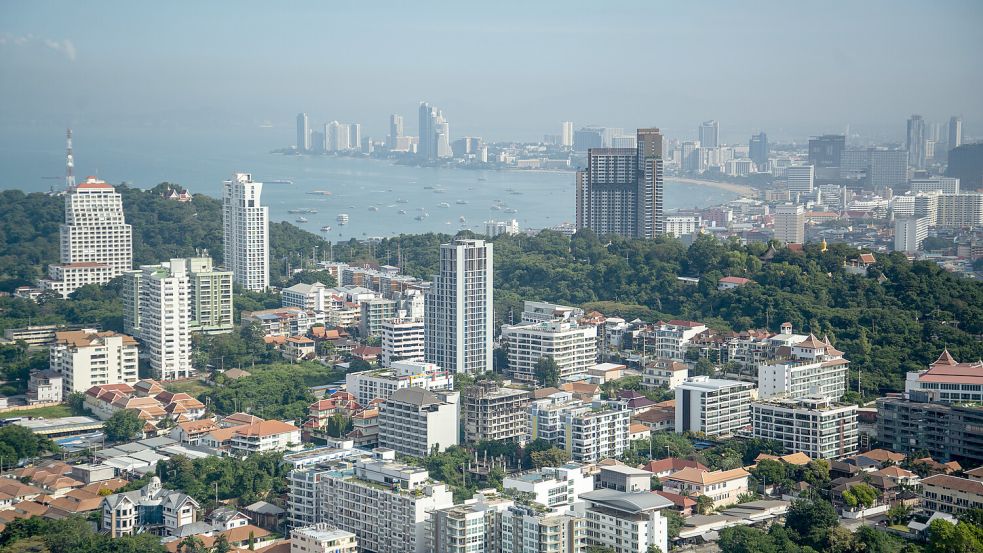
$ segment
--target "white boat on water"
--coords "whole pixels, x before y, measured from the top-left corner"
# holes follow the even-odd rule
[[[349,215],[346,213],[342,213],[337,216],[337,220],[339,224],[344,225],[348,223],[349,221]]]
[[[438,207],[445,208],[449,208],[450,206],[450,204],[446,202],[442,202],[438,204]]]
[[[322,226],[320,230],[323,232],[328,232],[331,230],[331,226],[327,225],[323,226]]]
[[[300,223],[307,223],[308,221],[308,219],[302,216],[295,219],[295,222]]]

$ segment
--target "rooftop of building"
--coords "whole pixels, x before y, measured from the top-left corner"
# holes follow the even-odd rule
[[[668,476],[667,479],[703,485],[709,485],[733,480],[750,476],[748,472],[742,468],[738,468],[724,471],[713,471],[711,472],[690,467],[686,467]]]
[[[580,494],[579,498],[585,500],[594,505],[599,505],[623,512],[635,514],[647,511],[673,507],[674,503],[670,500],[660,495],[649,492],[626,492],[609,489],[600,489]]]
[[[131,336],[111,331],[96,331],[89,329],[84,330],[66,331],[61,331],[55,332],[55,340],[57,344],[73,347],[88,347],[94,345],[103,345],[106,338],[121,337],[123,345],[132,346],[137,346],[137,341]]]

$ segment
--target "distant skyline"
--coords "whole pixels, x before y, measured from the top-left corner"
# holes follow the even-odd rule
[[[626,128],[659,126],[669,138],[694,139],[701,121],[718,120],[722,143],[746,143],[751,133],[764,130],[772,141],[784,141],[849,129],[869,140],[904,142],[907,117],[920,113],[927,123],[945,123],[951,115],[962,115],[966,137],[981,136],[983,74],[977,57],[983,49],[983,3],[971,0],[931,2],[873,0],[862,2],[832,1],[820,6],[773,1],[742,3],[623,3],[615,10],[603,3],[361,4],[292,3],[282,9],[258,2],[157,3],[105,2],[6,2],[0,6],[0,133],[27,127],[143,127],[151,129],[243,129],[271,123],[289,146],[297,112],[309,112],[312,129],[330,120],[362,123],[362,135],[383,140],[391,112],[405,116],[407,134],[415,134],[418,103],[425,100],[443,109],[453,138],[470,135],[492,140],[540,140],[543,134],[559,134],[561,121]]]

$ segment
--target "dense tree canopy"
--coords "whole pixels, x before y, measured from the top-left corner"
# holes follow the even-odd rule
[[[64,553],[165,553],[165,549],[160,543],[160,537],[150,534],[142,534],[112,538],[107,534],[98,533],[83,517],[75,516],[64,519],[56,520],[39,517],[26,518],[12,520],[0,534],[0,550],[5,552],[10,551]]]

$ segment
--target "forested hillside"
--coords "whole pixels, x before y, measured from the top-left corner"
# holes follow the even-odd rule
[[[909,263],[901,254],[877,254],[878,262],[867,277],[845,274],[842,263],[858,253],[843,245],[832,245],[825,253],[816,245],[808,245],[801,254],[780,248],[770,261],[762,261],[768,245],[727,243],[701,236],[689,249],[670,237],[644,241],[606,237],[603,242],[587,230],[570,238],[548,231],[535,236],[501,237],[495,240],[496,318],[505,321],[511,308],[518,315],[522,299],[536,299],[582,305],[606,314],[653,321],[668,317],[704,321],[718,329],[766,328],[777,332],[781,323],[789,320],[798,331],[827,334],[852,362],[854,388],[857,369],[862,370],[864,391],[881,393],[903,389],[904,372],[925,368],[946,346],[958,360],[976,360],[983,357],[983,283],[952,275],[930,262]],[[370,247],[347,244],[334,250],[346,258],[387,261],[400,252],[409,270],[421,277],[432,273],[436,265],[436,246],[450,236],[424,235],[391,239]],[[717,291],[717,280],[724,276],[743,276],[755,283],[730,291]],[[678,281],[677,276],[699,277],[701,282],[695,286]]]

